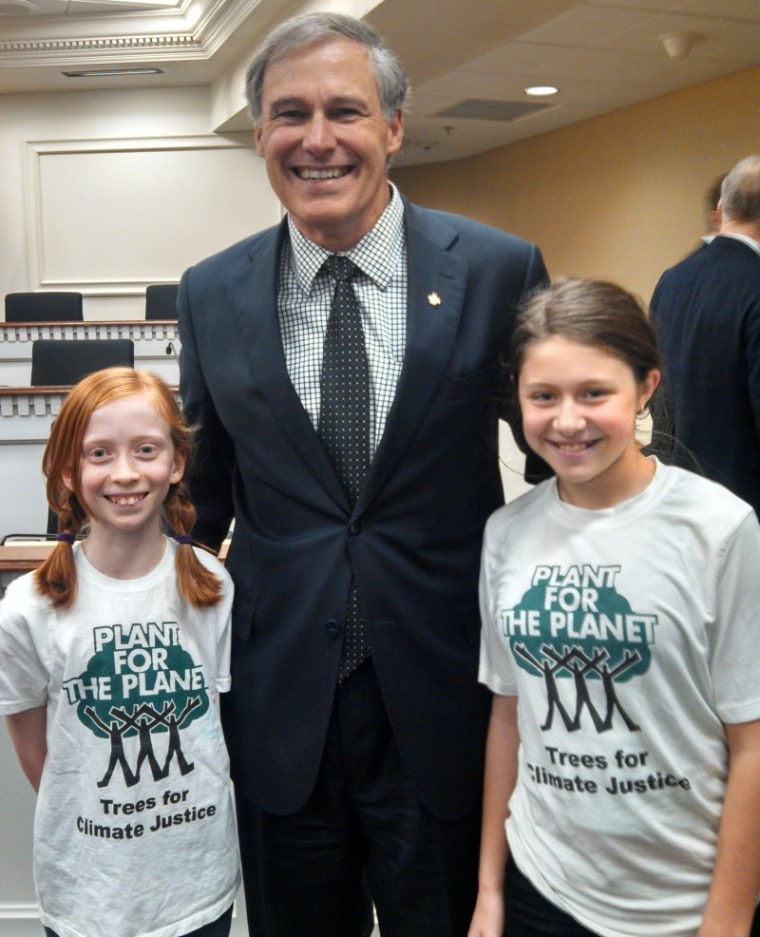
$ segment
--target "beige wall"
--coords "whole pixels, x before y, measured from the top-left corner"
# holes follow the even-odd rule
[[[465,160],[395,171],[392,176],[409,199],[428,206],[458,212],[511,231],[540,244],[552,277],[572,275],[611,278],[648,299],[661,272],[693,248],[704,228],[703,197],[708,184],[744,156],[760,150],[760,67],[742,72]]]

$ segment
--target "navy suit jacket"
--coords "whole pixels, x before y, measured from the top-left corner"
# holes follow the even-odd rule
[[[271,813],[292,813],[305,803],[317,774],[333,702],[351,568],[355,574],[362,612],[369,625],[374,666],[398,745],[424,803],[441,818],[456,818],[471,810],[480,798],[484,740],[491,697],[477,682],[479,634],[477,583],[484,520],[503,500],[497,456],[495,397],[501,356],[508,350],[517,301],[547,278],[539,250],[525,241],[462,218],[405,204],[408,268],[407,342],[402,371],[384,433],[353,509],[289,379],[279,330],[276,297],[278,261],[286,223],[245,240],[187,270],[180,285],[181,393],[189,421],[199,427],[198,456],[190,482],[198,513],[197,538],[218,547],[232,516],[236,522],[227,564],[236,586],[233,616],[232,691],[223,698],[223,716],[235,782],[247,797]]]
[[[671,432],[676,441],[668,460],[695,470],[727,486],[756,509],[760,516],[760,255],[736,238],[718,236],[708,245],[700,249],[663,274],[652,296],[652,317],[656,328],[663,362],[663,390],[667,412],[655,411],[655,449],[668,451],[667,437]]]

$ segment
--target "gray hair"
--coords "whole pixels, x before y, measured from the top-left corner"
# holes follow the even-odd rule
[[[343,14],[324,12],[312,12],[291,18],[274,28],[259,45],[255,51],[246,76],[246,95],[251,116],[255,124],[259,124],[262,114],[262,94],[265,72],[270,64],[300,49],[336,38],[345,38],[364,46],[367,50],[375,79],[382,109],[387,119],[392,120],[399,108],[403,107],[409,88],[408,81],[394,52],[387,47],[377,33],[361,20]]]
[[[721,207],[724,220],[743,223],[749,222],[756,224],[760,223],[760,155],[752,155],[743,159],[733,167],[724,179],[721,189]]]

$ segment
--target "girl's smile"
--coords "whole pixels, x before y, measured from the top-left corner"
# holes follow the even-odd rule
[[[128,496],[120,495],[106,495],[105,497],[113,504],[124,506],[132,506],[139,503],[144,499],[145,495],[141,494],[142,495],[132,495]]]

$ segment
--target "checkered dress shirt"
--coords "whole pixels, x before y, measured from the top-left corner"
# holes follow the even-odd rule
[[[402,201],[396,188],[392,186],[392,198],[376,225],[347,255],[361,270],[352,283],[360,305],[370,375],[370,450],[373,455],[383,434],[387,416],[394,398],[404,356],[406,337],[407,270]],[[320,380],[324,339],[335,283],[322,265],[330,253],[305,237],[288,218],[290,241],[283,244],[278,273],[278,310],[281,334],[288,372],[292,383],[315,428],[319,425],[321,401]]]

